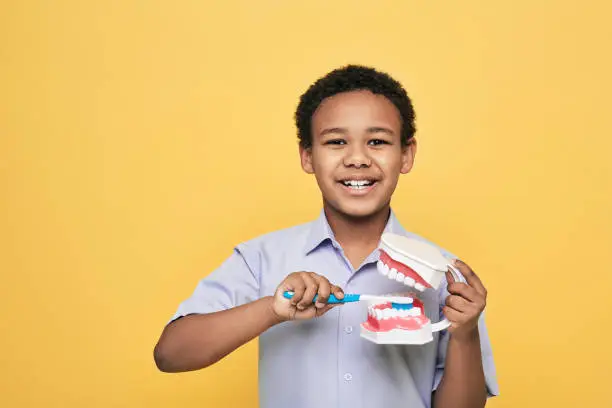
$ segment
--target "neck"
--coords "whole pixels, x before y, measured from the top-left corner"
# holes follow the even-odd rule
[[[390,214],[390,206],[388,205],[379,211],[366,217],[352,217],[345,214],[341,213],[325,203],[324,209],[328,222],[336,240],[343,248],[352,247],[374,247],[378,245],[382,234],[388,221]]]

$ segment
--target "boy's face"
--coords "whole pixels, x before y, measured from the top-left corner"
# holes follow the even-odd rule
[[[375,95],[368,91],[355,91],[338,94],[323,101],[312,118],[312,147],[308,149],[300,148],[302,167],[308,173],[314,174],[324,199],[325,205],[340,213],[353,217],[366,217],[382,210],[389,204],[400,174],[408,173],[412,167],[417,144],[413,139],[408,146],[401,146],[401,118],[396,106],[382,95]]]

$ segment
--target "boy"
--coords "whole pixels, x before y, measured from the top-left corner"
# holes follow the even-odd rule
[[[487,396],[497,395],[497,385],[489,340],[482,313],[485,307],[486,291],[479,279],[465,263],[455,261],[467,282],[454,282],[449,273],[446,284],[438,291],[429,290],[418,294],[433,323],[446,316],[453,324],[449,329],[434,335],[434,341],[422,346],[378,345],[360,338],[358,329],[366,314],[359,304],[329,305],[325,303],[331,292],[341,298],[344,292],[378,294],[406,291],[407,287],[378,273],[376,267],[380,237],[385,231],[412,236],[398,222],[389,204],[400,175],[411,171],[416,150],[414,115],[411,101],[400,84],[386,74],[367,67],[350,65],[333,71],[313,84],[301,98],[296,114],[301,162],[304,171],[314,175],[322,193],[323,207],[319,218],[312,222],[267,234],[238,245],[229,259],[199,283],[193,295],[180,305],[174,317],[164,330],[154,352],[156,364],[164,372],[177,372],[201,369],[215,363],[240,346],[259,336],[260,407],[264,408],[363,407],[439,407],[475,408],[485,406]],[[295,291],[294,297],[289,301],[281,295],[287,290]]]

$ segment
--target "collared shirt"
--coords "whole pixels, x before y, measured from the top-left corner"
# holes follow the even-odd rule
[[[386,407],[426,408],[431,406],[431,396],[442,378],[449,335],[446,330],[434,334],[434,340],[424,345],[379,345],[360,337],[360,324],[367,319],[367,303],[355,302],[335,307],[321,317],[309,320],[284,322],[269,329],[259,337],[259,395],[261,408],[311,408],[316,406],[361,408]],[[339,286],[347,293],[368,294],[406,293],[408,287],[380,274],[376,267],[380,252],[376,249],[357,269],[353,267],[334,237],[323,210],[314,221],[263,235],[236,246],[231,256],[213,272],[200,281],[191,297],[181,303],[172,320],[192,313],[209,313],[234,307],[275,293],[277,287],[288,274],[298,271],[310,271],[327,277],[330,282]],[[480,319],[479,330],[486,385],[489,396],[498,395],[498,386],[490,342],[483,315]],[[424,302],[425,313],[433,324],[443,318],[442,307],[447,296],[446,285],[442,284],[438,291],[426,290],[418,296]],[[425,240],[420,236],[404,231],[392,210],[385,231]],[[447,257],[454,258],[452,254],[440,248]]]

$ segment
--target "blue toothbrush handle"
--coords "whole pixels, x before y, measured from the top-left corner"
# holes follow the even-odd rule
[[[356,294],[345,294],[343,299],[339,299],[337,298],[332,294],[331,294],[328,299],[327,303],[330,304],[336,304],[359,301],[360,297],[360,295]],[[293,297],[293,292],[287,291],[286,290],[283,294],[285,298],[290,299]],[[315,295],[313,302],[316,302],[318,295]]]

